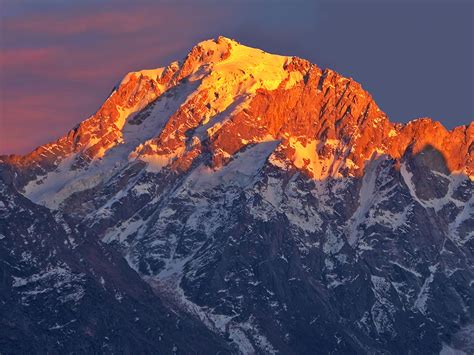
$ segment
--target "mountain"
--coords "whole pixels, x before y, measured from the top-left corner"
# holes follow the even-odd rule
[[[21,341],[24,350],[130,352],[263,353],[305,354],[310,353],[438,353],[458,349],[472,353],[474,325],[474,123],[448,131],[439,123],[424,117],[405,124],[392,123],[357,82],[302,59],[270,54],[223,37],[198,43],[182,62],[175,62],[164,68],[128,73],[96,113],[55,142],[40,147],[25,156],[1,156],[2,186],[0,237],[2,304],[1,322],[10,330],[0,333],[0,350],[12,353]]]

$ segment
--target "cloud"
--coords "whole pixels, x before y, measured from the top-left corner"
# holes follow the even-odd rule
[[[135,8],[131,11],[126,11],[122,8],[118,8],[111,10],[106,9],[82,8],[78,8],[73,6],[60,14],[54,12],[50,13],[33,14],[23,18],[14,18],[6,20],[3,25],[4,31],[19,33],[39,33],[52,36],[68,36],[89,33],[97,34],[116,35],[139,32],[147,28],[151,28],[157,25],[155,21],[158,17],[153,15],[155,9],[151,6]],[[176,15],[172,8],[164,8],[159,12],[159,21],[169,23]]]
[[[2,68],[6,68],[10,69],[14,66],[21,66],[25,64],[32,64],[40,62],[46,62],[55,56],[54,49],[48,48],[22,48],[18,49],[6,49],[0,52],[0,64]]]

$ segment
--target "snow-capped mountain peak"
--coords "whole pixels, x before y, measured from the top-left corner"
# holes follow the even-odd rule
[[[460,127],[450,133],[437,123],[427,120],[418,120],[405,126],[391,123],[368,94],[356,83],[328,69],[324,70],[302,59],[270,54],[223,37],[213,40],[202,41],[192,49],[182,63],[174,62],[164,68],[128,73],[97,113],[55,143],[47,144],[19,161],[28,171],[24,191],[33,200],[55,208],[73,192],[91,187],[134,161],[147,162],[148,170],[156,172],[165,167],[185,171],[204,151],[211,155],[211,166],[215,168],[225,164],[235,154],[247,146],[270,141],[280,142],[270,160],[279,166],[291,164],[318,180],[332,176],[363,175],[365,162],[375,155],[387,154],[399,160],[411,146],[415,153],[430,144],[449,157],[446,162],[450,170],[463,172],[472,177],[473,164],[467,151],[472,138],[472,127]],[[71,170],[72,180],[63,173]],[[461,149],[460,154],[452,151]]]
[[[174,62],[166,67],[128,73],[97,112],[54,143],[47,144],[22,157],[1,157],[5,197],[0,209],[16,221],[27,215],[42,216],[72,249],[91,239],[120,253],[170,310],[182,312],[242,353],[308,353],[317,348],[322,352],[359,353],[435,351],[473,323],[474,160],[473,155],[474,123],[450,130],[426,117],[404,124],[392,123],[365,90],[356,81],[297,57],[278,56],[221,37],[197,44],[181,62]],[[28,226],[9,225],[0,236],[31,239],[39,226],[28,218]],[[71,267],[60,264],[52,268],[69,275]],[[32,290],[18,287],[19,300]],[[82,282],[82,277],[69,276],[70,283]],[[38,280],[33,274],[21,279]],[[90,248],[83,258],[90,260]]]

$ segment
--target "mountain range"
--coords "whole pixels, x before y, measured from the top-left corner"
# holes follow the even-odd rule
[[[162,68],[130,72],[119,82],[97,112],[56,141],[44,145],[23,156],[0,156],[0,353],[160,353],[403,354],[474,353],[474,123],[449,130],[427,117],[404,124],[393,123],[358,82],[299,58],[270,54],[223,37],[198,43],[183,60]]]

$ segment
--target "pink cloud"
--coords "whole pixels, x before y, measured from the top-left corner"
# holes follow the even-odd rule
[[[0,51],[0,76],[1,80],[0,85],[0,100],[4,94],[3,90],[15,90],[15,80],[22,80],[25,76],[29,76],[35,73],[44,73],[48,70],[58,57],[60,51],[56,48],[13,48]],[[28,87],[22,87],[22,89],[27,91]]]
[[[78,34],[86,32],[99,32],[112,34],[123,33],[128,33],[138,31],[150,25],[145,19],[150,16],[150,12],[143,8],[134,11],[130,13],[119,10],[93,12],[74,11],[58,14],[53,13],[49,14],[31,15],[21,19],[14,19],[5,21],[3,26],[6,31],[31,33],[40,32],[45,34],[54,35],[58,34],[63,35],[67,35]],[[165,9],[164,18],[169,17],[169,9]]]
[[[156,3],[149,3],[136,6],[100,7],[96,6],[72,7],[60,13],[54,12],[28,15],[22,18],[16,18],[4,21],[3,27],[6,32],[15,32],[38,33],[67,36],[89,32],[113,35],[128,34],[143,31],[144,29],[155,30],[160,29],[169,30],[177,25],[182,26],[181,31],[185,32],[192,26],[198,24],[205,18],[212,18],[218,16],[225,16],[227,12],[220,7],[209,6],[204,9],[194,8],[188,5],[169,3],[165,5]]]

